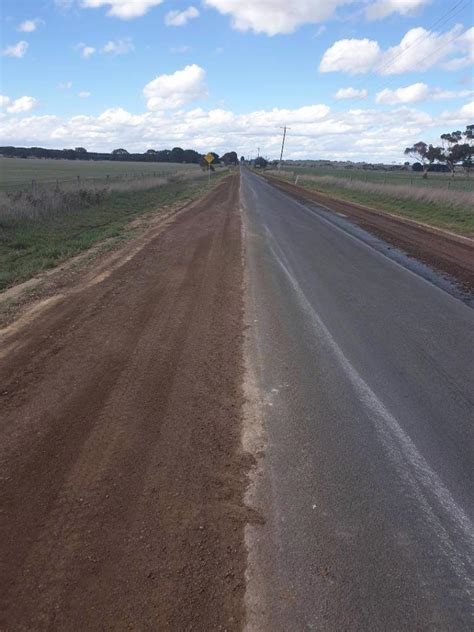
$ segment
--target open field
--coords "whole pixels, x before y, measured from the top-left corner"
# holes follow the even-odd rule
[[[0,190],[11,190],[31,187],[33,181],[39,184],[55,184],[58,179],[60,183],[77,182],[78,177],[83,181],[106,181],[108,176],[112,178],[127,178],[158,175],[167,175],[171,172],[199,172],[199,166],[194,164],[161,163],[133,162],[56,160],[48,159],[25,159],[0,157]]]
[[[437,185],[443,176],[438,176],[428,179],[428,185],[417,185],[422,179],[416,179],[417,184],[411,185],[398,175],[387,174],[385,183],[382,177],[367,173],[368,177],[374,176],[372,180],[365,181],[356,177],[351,180],[349,176],[339,177],[324,175],[307,175],[296,170],[292,172],[287,171],[279,172],[275,170],[267,172],[274,176],[294,183],[298,175],[298,185],[307,189],[324,193],[335,198],[352,202],[405,217],[468,236],[474,236],[474,193],[468,190],[453,187],[449,190]]]
[[[22,213],[0,215],[0,290],[29,279],[37,273],[54,267],[105,239],[119,239],[127,237],[127,225],[137,217],[158,211],[163,208],[198,197],[208,189],[207,176],[196,170],[195,177],[158,179],[155,186],[146,186],[146,180],[132,183],[115,183],[123,186],[124,190],[112,190],[93,197],[93,189],[80,189],[67,208],[32,216]],[[218,181],[227,172],[223,171],[213,175],[213,180]],[[85,196],[85,203],[80,202]]]
[[[463,172],[456,173],[454,179],[449,173],[444,173],[430,172],[425,180],[420,173],[409,171],[386,171],[355,169],[351,169],[316,167],[303,167],[283,166],[283,170],[301,176],[315,176],[319,177],[330,176],[338,178],[343,178],[352,181],[359,181],[383,184],[405,185],[434,188],[442,188],[450,190],[470,191],[474,191],[474,176],[470,177],[466,176]]]

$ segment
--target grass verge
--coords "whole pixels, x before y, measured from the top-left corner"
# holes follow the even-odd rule
[[[209,189],[205,178],[166,182],[155,188],[125,191],[111,191],[97,204],[50,215],[39,220],[22,217],[3,220],[0,229],[0,291],[27,280],[40,272],[53,268],[104,240],[110,239],[119,241],[133,236],[133,231],[129,230],[129,224],[139,216],[143,217],[172,205],[179,204],[198,197]],[[214,175],[214,183],[218,182],[225,174]]]
[[[352,182],[341,178],[317,177],[309,178],[299,177],[297,184],[303,188],[320,192],[338,199],[359,204],[377,210],[384,211],[456,233],[463,236],[474,237],[474,211],[467,197],[473,194],[453,192],[451,197],[448,191],[439,192],[433,191],[424,193],[417,187],[396,187],[389,185]],[[293,177],[277,176],[284,180],[294,182]],[[467,200],[460,203],[459,199],[461,196]]]

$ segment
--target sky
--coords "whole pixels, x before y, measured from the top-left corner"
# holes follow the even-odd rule
[[[439,144],[439,135],[474,123],[474,33],[472,0],[2,0],[1,37],[0,136],[4,145],[62,148],[86,147],[89,151],[109,151],[120,146],[132,151],[178,147],[221,153],[234,150],[248,157],[259,153],[271,159],[279,157],[283,125],[289,126],[284,157],[291,159],[319,159],[382,162],[404,162],[403,148],[420,140]]]

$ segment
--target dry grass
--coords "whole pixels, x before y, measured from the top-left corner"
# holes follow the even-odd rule
[[[466,191],[449,190],[437,188],[422,188],[417,186],[403,185],[381,184],[370,182],[364,182],[356,180],[351,181],[346,178],[340,178],[329,176],[306,176],[298,180],[315,182],[327,187],[344,188],[348,190],[353,190],[370,193],[393,196],[406,200],[412,200],[418,202],[425,202],[429,204],[437,204],[441,203],[449,207],[461,209],[474,207],[474,193]]]
[[[73,183],[59,188],[38,186],[34,192],[19,191],[15,192],[8,192],[0,191],[0,225],[6,222],[26,220],[41,220],[62,213],[82,209],[100,204],[112,192],[123,192],[144,191],[157,188],[170,183],[177,182],[202,179],[206,175],[199,172],[172,173],[168,176],[146,176],[141,179],[112,181],[106,184],[86,184],[79,187]]]

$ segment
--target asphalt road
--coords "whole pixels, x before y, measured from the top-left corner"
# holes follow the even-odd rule
[[[241,181],[241,201],[245,227],[247,271],[247,364],[260,394],[252,406],[261,408],[263,439],[260,470],[248,495],[266,518],[266,524],[248,529],[250,628],[278,630],[395,630],[470,630],[474,628],[473,385],[474,311],[454,296],[423,277],[423,271],[406,268],[402,257],[337,215],[298,202],[244,169]]]

